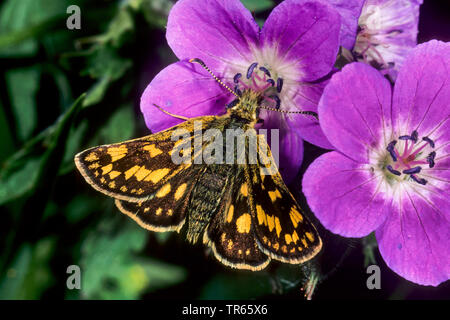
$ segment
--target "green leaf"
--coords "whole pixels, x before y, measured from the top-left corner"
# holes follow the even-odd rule
[[[5,165],[0,172],[0,204],[13,200],[36,188],[36,186],[42,186],[47,194],[49,185],[56,174],[61,163],[65,148],[65,142],[72,123],[73,118],[81,106],[85,95],[81,95],[75,102],[68,111],[61,116],[53,127],[44,131],[34,139],[30,145],[27,145],[7,160]],[[46,138],[48,139],[48,147],[44,154],[39,157],[30,155],[34,145]]]
[[[274,7],[275,3],[271,0],[241,0],[244,5],[249,11],[257,13]]]
[[[133,137],[135,131],[136,117],[137,117],[131,104],[125,104],[116,110],[104,124],[99,131],[97,135],[91,143],[94,145],[98,144],[119,142],[127,140]]]
[[[68,173],[73,170],[75,166],[74,163],[74,157],[77,153],[81,151],[81,146],[83,138],[88,128],[88,121],[83,121],[78,125],[71,128],[66,144],[64,155],[60,169],[58,174],[63,175]]]
[[[129,0],[128,2],[129,6],[135,10],[143,13],[144,17],[149,24],[149,25],[160,29],[166,28],[168,15],[173,5],[172,1],[162,0]]]
[[[104,96],[110,84],[122,77],[125,73],[132,65],[132,60],[121,58],[116,52],[115,50],[110,47],[105,46],[97,49],[88,59],[87,64],[88,64],[87,68],[83,70],[82,75],[88,75],[93,78],[98,80],[89,91],[84,102],[85,107],[99,103]]]
[[[0,56],[23,55],[34,55],[37,51],[37,42],[35,38],[49,32],[49,30],[63,26],[65,27],[66,9],[71,3],[67,0],[61,0],[57,1],[51,0],[8,0],[3,2],[0,11]]]
[[[95,198],[84,195],[75,195],[65,209],[64,214],[67,220],[70,224],[74,224],[80,221],[85,218],[96,210],[98,206],[98,202]]]
[[[21,167],[16,171],[9,173],[2,171],[2,175],[0,175],[0,205],[13,200],[32,190],[33,189],[38,176],[38,172],[42,162],[42,158],[31,158],[26,160]]]
[[[155,260],[142,257],[136,257],[136,253],[142,250],[146,241],[147,232],[128,219],[126,223],[120,223],[120,228],[116,232],[110,231],[106,233],[99,230],[93,232],[83,241],[81,266],[83,274],[82,281],[82,294],[84,298],[109,299],[137,299],[144,290],[149,291],[175,284],[183,280],[186,275],[185,270],[179,267],[163,263]]]
[[[25,244],[20,248],[13,262],[6,272],[6,276],[0,282],[0,299],[38,299],[46,289],[52,285],[54,277],[50,272],[49,262],[54,250],[56,242],[55,238],[48,237],[38,241],[35,245]]]
[[[9,70],[6,74],[6,79],[8,87],[9,95],[11,99],[12,110],[16,121],[17,133],[16,133],[20,140],[25,141],[30,137],[37,124],[37,115],[35,98],[39,87],[40,70],[35,67],[30,68]]]

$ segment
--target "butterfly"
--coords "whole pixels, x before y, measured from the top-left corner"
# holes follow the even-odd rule
[[[224,115],[195,117],[163,131],[133,140],[91,148],[75,155],[75,164],[87,182],[95,189],[115,199],[115,204],[120,211],[134,220],[145,229],[158,232],[175,231],[183,233],[189,242],[196,243],[200,240],[209,247],[220,262],[229,267],[256,271],[264,269],[272,259],[291,264],[300,264],[314,257],[321,250],[322,242],[313,224],[309,221],[281,178],[264,135],[256,133],[255,127],[261,106],[261,94],[249,89],[237,94],[220,81],[200,59],[194,59],[200,64],[220,83],[237,96]],[[252,141],[257,141],[253,161],[237,161],[250,158]],[[231,130],[239,133],[231,139],[224,133]],[[215,133],[211,139],[199,139],[211,132]],[[207,153],[214,161],[204,161]],[[243,145],[233,144],[239,138]],[[217,148],[224,145],[228,148]]]

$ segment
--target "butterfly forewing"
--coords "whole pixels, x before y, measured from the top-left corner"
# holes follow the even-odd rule
[[[259,148],[260,155],[260,159],[269,160],[264,163],[260,163],[257,165],[250,165],[246,167],[248,180],[250,182],[251,192],[249,192],[249,202],[255,227],[255,233],[256,239],[261,250],[270,257],[288,263],[300,263],[308,260],[320,251],[322,244],[315,228],[309,221],[302,211],[300,207],[284,183],[277,169],[269,148]],[[260,136],[260,146],[264,144],[265,140]]]
[[[178,132],[194,133],[194,122],[199,120],[194,118],[179,125],[153,135],[120,143],[100,146],[86,150],[76,155],[75,160],[77,167],[84,177],[95,189],[112,197],[129,202],[142,202],[150,197],[175,176],[185,175],[198,155],[194,153],[194,144],[195,134],[191,135],[189,139],[180,139],[173,142],[173,136],[178,136]],[[172,156],[173,152],[183,151],[185,147],[190,150],[190,161],[174,162]],[[217,117],[201,117],[201,122],[205,129],[212,124]],[[196,134],[201,135],[202,129]],[[177,144],[178,140],[182,143]]]

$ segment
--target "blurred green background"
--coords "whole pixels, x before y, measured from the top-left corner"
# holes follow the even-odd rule
[[[412,285],[394,274],[384,265],[383,277],[390,279],[384,291],[370,292],[366,287],[365,265],[375,262],[383,265],[370,237],[361,241],[343,239],[332,235],[321,229],[324,239],[330,246],[314,264],[291,266],[274,263],[265,271],[256,273],[232,270],[221,265],[201,245],[191,246],[176,234],[148,232],[120,213],[110,199],[92,189],[75,169],[73,159],[76,153],[92,146],[120,141],[149,134],[139,110],[140,95],[151,80],[161,69],[177,60],[165,41],[165,27],[168,13],[174,2],[166,0],[78,0],[7,0],[0,3],[0,142],[0,235],[0,299],[105,299],[174,298],[231,299],[269,297],[289,297],[304,298],[301,289],[309,278],[320,280],[317,298],[349,297],[377,298],[441,297],[442,291]],[[243,0],[244,4],[255,14],[257,21],[262,22],[276,2],[271,0]],[[66,29],[67,7],[74,4],[81,8],[81,30]],[[78,265],[81,270],[81,290],[69,290],[66,285],[69,265]],[[322,150],[306,145],[308,154],[303,169]],[[298,184],[292,189],[301,190]]]

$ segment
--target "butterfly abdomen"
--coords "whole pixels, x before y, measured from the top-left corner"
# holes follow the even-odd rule
[[[188,219],[187,240],[193,243],[197,242],[198,239],[210,222],[212,217],[217,213],[226,190],[230,182],[229,177],[230,165],[210,165],[205,167],[203,172],[200,176],[193,190],[190,203],[187,214]]]

